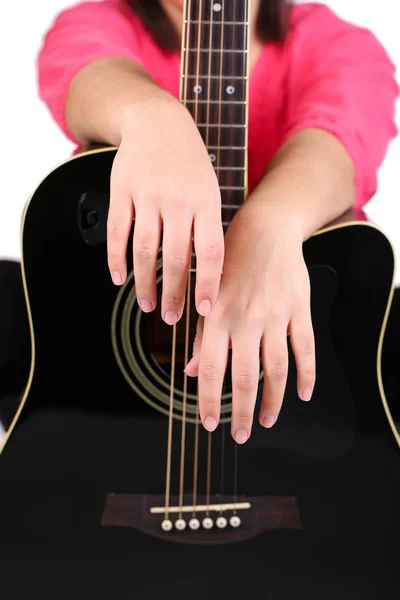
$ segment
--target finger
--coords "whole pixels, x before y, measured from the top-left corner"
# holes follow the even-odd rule
[[[187,365],[184,371],[189,377],[197,377],[198,373],[198,369],[200,356],[201,346],[203,334],[204,324],[204,317],[199,317],[197,324],[196,335],[193,346],[193,351],[192,358]]]
[[[198,373],[198,383],[199,405],[200,414],[204,427],[209,431],[213,431],[219,423],[223,382],[226,370],[228,358],[228,354],[229,336],[227,330],[216,326],[215,322],[211,322],[206,320],[202,343]]]
[[[157,302],[156,281],[156,266],[160,240],[160,229],[161,227],[160,216],[157,211],[146,212],[143,210],[136,210],[135,226],[133,240],[133,252],[134,272],[136,291],[139,305],[144,312],[151,312],[155,307]]]
[[[196,258],[196,290],[195,295],[196,309],[200,315],[206,316],[210,313],[218,294],[224,257],[224,240],[221,219],[208,214],[197,215],[194,222],[194,238]]]
[[[175,215],[173,221],[170,217],[164,220],[163,245],[163,272],[162,317],[167,324],[172,325],[178,322],[181,317],[183,311],[185,300],[185,295],[191,251],[192,223],[192,218],[189,214],[186,216],[179,216]]]
[[[310,311],[306,309],[293,316],[290,327],[290,339],[296,363],[298,396],[303,400],[307,401],[311,400],[312,395],[315,384],[316,374],[315,343]]]
[[[256,336],[253,332],[247,332],[242,334],[241,338],[237,341],[233,338],[232,349],[232,417],[231,424],[233,437],[237,443],[242,444],[246,442],[250,436],[252,427],[254,411],[257,396],[260,366],[260,335]]]
[[[264,380],[263,393],[259,419],[261,424],[265,427],[269,428],[274,425],[279,415],[282,405],[287,380],[288,368],[287,327],[286,323],[282,324],[277,324],[269,328],[265,332],[262,347],[262,359],[264,374]]]
[[[110,205],[107,222],[107,244],[108,264],[112,279],[115,285],[121,285],[125,282],[127,274],[126,260],[127,246],[130,233],[132,228],[133,212],[133,202],[130,196],[116,190],[111,190],[111,194]]]

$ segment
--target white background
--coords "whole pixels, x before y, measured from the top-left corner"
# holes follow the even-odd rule
[[[57,12],[69,5],[74,4],[76,0],[18,0],[18,2],[7,2],[0,25],[1,87],[0,127],[2,138],[1,152],[0,241],[0,257],[18,258],[20,254],[19,243],[19,226],[23,206],[35,187],[48,172],[71,154],[73,147],[63,136],[52,122],[45,107],[37,99],[35,67],[35,60],[42,36]],[[394,244],[398,258],[397,284],[400,284],[400,203],[399,199],[400,143],[399,137],[391,146],[388,155],[380,172],[380,190],[369,204],[367,211],[370,219],[381,226]],[[398,20],[395,14],[396,0],[326,0],[328,4],[344,18],[372,29],[386,47],[396,65],[400,66],[400,44],[398,32]]]

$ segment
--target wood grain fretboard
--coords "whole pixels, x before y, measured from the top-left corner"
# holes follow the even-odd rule
[[[207,148],[218,178],[222,200],[222,218],[225,229],[244,200],[247,192],[248,61],[249,39],[249,0],[221,0],[217,2],[210,0],[187,0],[185,6],[181,64],[181,99],[192,115]]]

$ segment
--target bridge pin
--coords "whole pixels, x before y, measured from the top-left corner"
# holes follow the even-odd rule
[[[226,518],[224,517],[219,517],[216,522],[217,527],[221,529],[224,529],[227,525],[228,523]]]
[[[235,515],[231,517],[229,523],[230,521],[230,525],[235,528],[239,527],[241,524],[241,519],[236,515]]]
[[[186,521],[182,519],[178,519],[175,523],[176,530],[177,529],[181,531],[185,529],[186,527]]]
[[[163,530],[167,532],[171,531],[173,526],[172,523],[169,519],[166,519],[162,521],[161,526]]]
[[[207,517],[203,519],[202,524],[205,529],[210,529],[212,528],[214,524],[212,519],[208,517]]]
[[[198,530],[200,526],[200,522],[197,518],[193,518],[189,521],[189,525],[190,529],[194,530]]]

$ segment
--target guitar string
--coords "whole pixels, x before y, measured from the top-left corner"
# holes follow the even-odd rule
[[[243,6],[245,14],[241,20],[244,24],[243,50],[243,59],[242,72],[248,78],[249,75],[248,65],[249,55],[249,38],[250,0],[244,2]],[[233,501],[234,506],[237,506],[238,496],[238,460],[239,448],[237,442],[234,445],[234,483],[233,490],[234,494]],[[245,129],[245,138],[244,142],[245,162],[247,168],[248,137],[248,108],[246,108]],[[248,80],[246,78],[246,90],[245,97],[247,103],[248,101]],[[243,201],[244,203],[247,189],[243,192]],[[235,516],[237,511],[235,507],[233,513]],[[236,0],[234,0],[235,10],[236,8]],[[247,185],[242,186],[247,188]]]
[[[186,432],[187,393],[188,377],[184,371],[184,379],[182,405],[181,449],[180,464],[179,502],[178,519],[181,520],[183,516],[184,482],[185,472],[185,454]],[[185,367],[188,363],[189,349],[190,311],[191,305],[191,259],[192,241],[191,239],[189,251],[189,267],[186,300],[186,318],[185,341],[184,363]],[[191,0],[189,0],[188,6],[189,8],[189,15],[185,15],[186,25],[183,34],[185,39],[184,42],[186,48],[190,47],[190,26],[187,22],[190,18]],[[187,77],[185,77],[183,95],[184,105],[187,106]],[[187,75],[188,69],[188,52],[185,53],[185,72]]]
[[[174,387],[175,383],[174,381],[175,377],[175,364],[176,342],[176,325],[173,326],[172,341],[171,372],[170,402],[169,409],[168,434],[167,461],[166,487],[165,498],[165,520],[167,521],[169,517],[170,489],[171,477],[171,466],[172,444],[173,418]]]
[[[209,126],[210,121],[211,77],[211,72],[213,52],[212,51],[213,44],[212,43],[212,39],[214,27],[214,8],[211,2],[210,6],[209,31],[209,51],[207,75],[208,77],[207,83],[206,126],[206,146],[208,149],[209,143],[209,133],[210,135]],[[207,451],[207,464],[206,487],[206,516],[209,516],[211,477],[212,443],[212,433],[208,431],[207,438],[208,436]],[[222,2],[222,15],[224,11],[224,6]]]
[[[225,8],[223,4],[223,8],[221,18],[221,38],[220,49],[221,51],[219,56],[220,62],[219,96],[218,113],[218,124],[221,124],[222,120],[222,97],[223,75],[223,52],[222,52],[224,45],[224,31],[225,29],[224,24]],[[224,483],[224,471],[225,441],[225,432],[226,424],[221,424],[221,445],[220,468],[220,504],[221,502],[220,515],[222,516],[223,491]],[[218,149],[217,154],[217,167],[221,168],[221,128],[218,126],[217,135],[217,145]],[[221,413],[224,402],[222,393],[221,394]]]
[[[199,407],[198,384],[196,385],[196,407],[195,430],[195,436],[193,470],[193,518],[197,517],[196,516],[197,496],[198,482],[199,445],[199,429],[200,425],[199,412]],[[199,0],[199,8],[197,38],[197,48],[201,48],[201,25],[200,27],[201,20],[203,0]],[[198,50],[196,60],[196,87],[199,87],[200,69],[200,53]],[[198,94],[195,94],[194,111],[194,119],[197,124],[198,121],[198,113],[199,107],[198,98]],[[191,0],[189,0],[189,4],[191,7]]]

